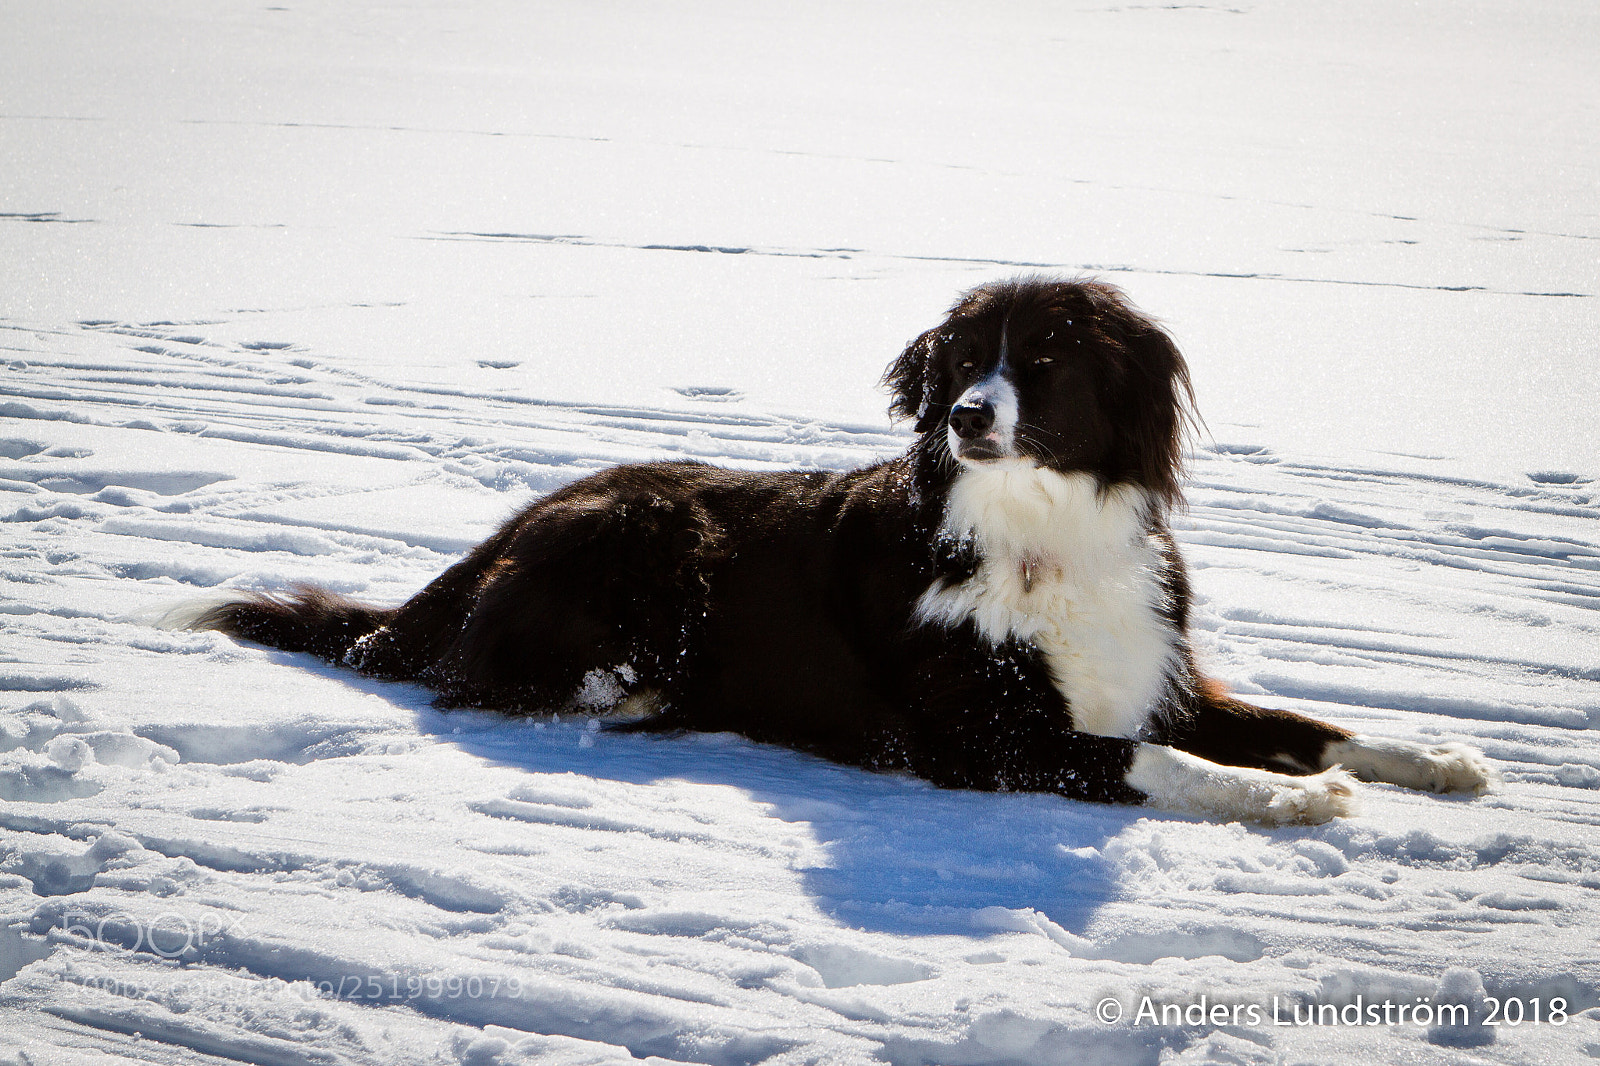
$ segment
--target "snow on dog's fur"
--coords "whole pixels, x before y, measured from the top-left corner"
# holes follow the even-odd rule
[[[437,689],[441,704],[530,713],[571,708],[611,711],[614,729],[731,731],[873,769],[909,771],[946,787],[1051,791],[1088,800],[1135,803],[1268,824],[1321,821],[1352,811],[1352,773],[1416,788],[1482,790],[1493,776],[1482,756],[1458,743],[1434,747],[1360,735],[1306,717],[1238,702],[1198,671],[1188,640],[1189,581],[1165,518],[1180,499],[1180,445],[1192,402],[1184,360],[1165,333],[1105,283],[1026,278],[984,285],[962,296],[942,323],[915,339],[886,372],[895,414],[916,419],[917,442],[901,457],[852,472],[739,473],[687,461],[620,466],[579,480],[535,502],[402,607],[366,607],[317,588],[250,597],[209,610],[195,624],[286,649],[310,652],[374,676],[419,681]]]

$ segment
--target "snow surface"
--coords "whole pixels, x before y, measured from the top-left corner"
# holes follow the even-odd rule
[[[851,1063],[1568,1063],[1600,1058],[1600,748],[1600,389],[1600,189],[1600,9],[1589,3],[908,4],[452,4],[112,5],[0,3],[0,1038],[0,1063]],[[582,721],[435,712],[421,689],[368,681],[306,659],[148,623],[195,596],[313,580],[381,602],[401,601],[528,499],[611,462],[684,455],[740,466],[851,467],[904,447],[873,383],[890,358],[970,284],[1027,269],[1101,272],[1167,323],[1192,362],[1204,417],[1180,537],[1197,572],[1199,644],[1212,670],[1248,696],[1385,736],[1475,743],[1505,772],[1497,794],[1442,798],[1365,785],[1360,815],[1315,828],[1266,831],[1041,796],[946,792],[716,735],[663,740],[601,734]],[[1476,1003],[1471,1024],[1273,1025],[1280,1018],[1379,1004]],[[1488,998],[1518,1001],[1523,1025],[1481,1025]],[[1140,1020],[1141,1001],[1224,1012]]]

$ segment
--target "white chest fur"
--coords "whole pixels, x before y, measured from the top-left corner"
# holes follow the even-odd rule
[[[1057,473],[1018,459],[965,467],[951,488],[944,524],[948,535],[972,539],[981,559],[977,572],[964,583],[934,582],[916,604],[918,621],[954,626],[971,619],[985,638],[997,644],[1011,636],[1032,643],[1043,653],[1058,688],[1069,701],[1076,729],[1103,736],[1137,736],[1169,683],[1178,637],[1161,614],[1160,552],[1146,529],[1148,504],[1143,491],[1121,485],[1102,496],[1088,475]]]

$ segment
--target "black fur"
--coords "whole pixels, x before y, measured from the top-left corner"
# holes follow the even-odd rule
[[[681,461],[622,466],[579,480],[535,502],[404,606],[377,610],[307,587],[282,598],[258,595],[217,608],[198,624],[258,642],[314,654],[377,677],[420,681],[438,690],[440,704],[532,713],[568,708],[596,671],[629,692],[659,694],[631,729],[731,731],[871,769],[907,771],[948,787],[1050,791],[1092,800],[1139,802],[1144,795],[1123,781],[1140,740],[1081,733],[1039,650],[1012,638],[994,647],[970,622],[953,626],[916,624],[913,606],[934,580],[967,581],[979,565],[974,546],[941,534],[947,493],[960,468],[946,445],[946,419],[965,382],[997,360],[1002,336],[1014,354],[1023,414],[1017,445],[1035,461],[1059,471],[1090,473],[1102,488],[1137,485],[1150,499],[1149,527],[1164,549],[1164,614],[1181,639],[1172,685],[1143,737],[1233,764],[1315,770],[1327,742],[1350,736],[1342,729],[1236,702],[1198,675],[1183,639],[1189,606],[1188,579],[1163,517],[1180,499],[1180,447],[1192,404],[1184,361],[1165,333],[1108,285],[1019,278],[966,293],[942,323],[913,341],[886,372],[894,414],[916,420],[917,441],[899,458],[850,472],[748,473]]]

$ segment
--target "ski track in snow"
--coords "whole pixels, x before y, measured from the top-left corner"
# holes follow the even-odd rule
[[[1600,763],[1588,731],[1600,712],[1600,542],[1596,485],[1566,471],[1533,471],[1519,484],[1429,474],[1426,461],[1398,457],[1391,468],[1324,463],[1208,438],[1192,456],[1191,508],[1176,524],[1199,584],[1198,639],[1211,668],[1244,693],[1380,733],[1471,741],[1500,764],[1506,787],[1486,798],[1430,797],[1366,785],[1362,816],[1311,829],[1262,831],[1036,797],[945,792],[719,736],[664,740],[611,736],[570,718],[526,721],[431,710],[426,694],[214,636],[154,629],[142,620],[197,593],[315,581],[388,603],[406,597],[523,501],[606,463],[679,456],[746,466],[850,467],[898,451],[907,439],[882,427],[790,422],[694,387],[658,407],[550,402],[495,385],[490,364],[481,389],[401,384],[285,340],[214,341],[210,323],[96,323],[45,327],[0,323],[8,365],[0,385],[0,578],[0,901],[0,1012],[23,1036],[65,1049],[158,1061],[389,1062],[1016,1062],[1256,1061],[1264,1040],[1330,1059],[1369,1046],[1358,1031],[1103,1024],[1090,1012],[1098,1000],[1323,1004],[1445,996],[1471,969],[1492,996],[1565,997],[1574,1021],[1507,1032],[1480,1053],[1555,1062],[1593,1048],[1600,979],[1590,942],[1600,909]],[[1443,1061],[1482,1036],[1400,1025],[1384,1036],[1419,1061]]]
[[[1267,280],[1305,284],[1385,288],[1440,292],[1481,292],[1502,295],[1550,298],[1593,298],[1592,292],[1499,289],[1477,284],[1424,283],[1364,278],[1303,276],[1272,272],[1230,272],[1166,269],[1154,266],[1119,263],[1070,263],[972,256],[873,252],[863,249],[742,246],[720,246],[700,244],[637,243],[575,234],[539,234],[496,232],[453,232],[418,238],[426,240],[565,245],[653,252],[671,252],[782,258],[893,261],[987,267],[1026,271],[1050,271],[1063,273],[1166,275],[1242,280]],[[1562,240],[1594,239],[1584,235],[1547,233],[1537,235]],[[1303,205],[1264,201],[1269,206],[1309,207]]]

